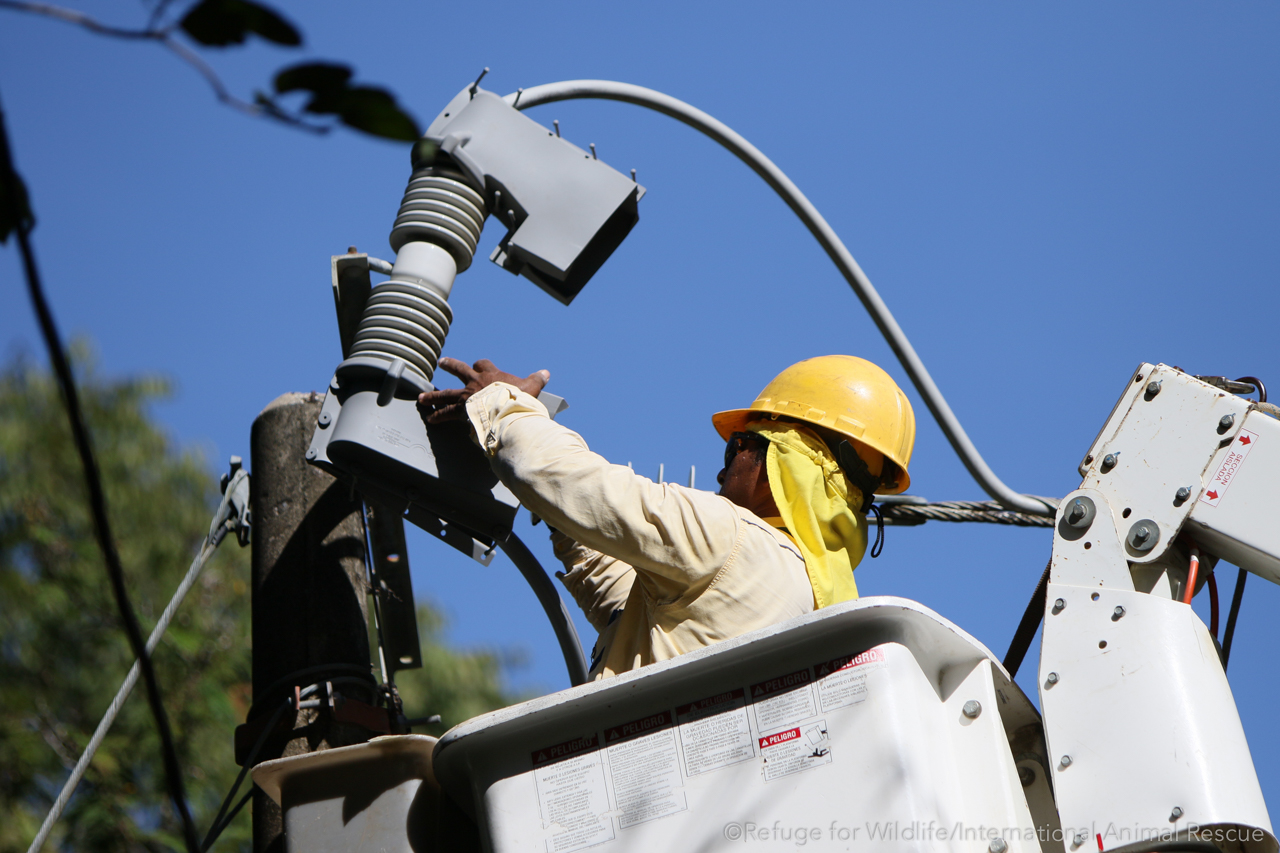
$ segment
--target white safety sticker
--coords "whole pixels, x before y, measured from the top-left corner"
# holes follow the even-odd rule
[[[746,760],[754,756],[754,746],[745,707],[745,691],[740,688],[678,707],[676,711],[682,749],[684,754],[686,775],[690,777]]]
[[[818,690],[823,711],[859,704],[868,698],[867,678],[870,671],[887,666],[884,652],[878,648],[873,648],[856,655],[847,655],[815,665],[814,669],[818,679]]]
[[[1247,430],[1242,430],[1235,439],[1199,501],[1216,507],[1219,503],[1242,466],[1252,448],[1256,445],[1258,438],[1257,434]]]
[[[608,841],[615,837],[612,819],[608,816],[609,805],[598,735],[591,735],[535,751],[531,756],[535,767],[534,776],[543,828],[552,833],[546,840],[546,853],[568,853]]]
[[[751,694],[758,731],[770,731],[785,725],[795,723],[812,716],[816,713],[811,685],[812,679],[811,671],[807,668],[796,672],[774,678],[751,686]]]
[[[818,720],[812,723],[794,727],[759,738],[764,780],[768,781],[832,762],[830,744],[825,720]]]
[[[620,829],[686,810],[687,803],[677,754],[672,712],[665,711],[605,730],[608,761],[618,810]]]

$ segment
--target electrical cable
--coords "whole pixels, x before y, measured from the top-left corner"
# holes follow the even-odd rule
[[[86,747],[59,793],[38,832],[28,849],[28,853],[38,853],[61,815],[100,747],[124,703],[136,685],[140,673],[139,664],[135,662],[99,723]],[[247,472],[237,471],[227,486],[201,549],[161,615],[146,643],[148,655],[154,651],[180,605],[194,584],[206,563],[211,558],[227,532],[234,526],[234,518],[231,514],[231,504],[238,478],[247,478]]]
[[[1002,664],[1012,677],[1015,677],[1044,616],[1045,605],[1052,561],[1052,557],[1046,565],[1012,639]]]
[[[1210,572],[1207,577],[1206,582],[1209,590],[1210,600],[1210,626],[1209,631],[1216,643],[1218,639],[1219,611],[1219,596],[1214,572]]]
[[[33,223],[15,208],[12,219],[19,224],[15,229],[31,300],[65,404],[74,442],[82,465],[96,537],[103,556],[118,611],[131,648],[138,662],[159,737],[168,793],[182,825],[184,841],[190,853],[200,853],[197,832],[187,804],[182,774],[158,683],[135,612],[129,599],[122,564],[111,532],[104,490],[70,366],[43,289],[29,237]],[[11,150],[3,113],[0,108],[0,168],[4,174],[2,184],[12,187],[23,185],[12,162]],[[16,208],[16,198],[7,197],[2,201]]]
[[[562,652],[572,685],[577,686],[587,681],[589,669],[580,641],[568,610],[545,571],[530,550],[513,532],[505,541],[498,541],[498,545],[517,567],[535,593],[553,627]]]
[[[860,266],[824,218],[798,188],[771,160],[735,131],[708,114],[680,100],[645,87],[605,80],[571,80],[531,87],[505,96],[504,100],[522,110],[549,103],[571,99],[590,98],[620,101],[652,109],[686,124],[716,141],[749,166],[781,197],[815,237],[857,295],[900,362],[966,468],[987,494],[1009,509],[1038,516],[1054,516],[1055,508],[1044,500],[1015,492],[996,476],[967,435],[900,326]]]
[[[232,787],[226,796],[200,847],[200,851],[207,851],[243,805],[243,800],[228,816],[227,811],[230,804],[247,774],[254,765],[254,761],[274,730],[285,710],[292,708],[294,698],[290,697],[279,704],[268,723],[263,729],[254,745],[248,754]],[[316,689],[319,685],[312,685],[298,695]],[[246,797],[252,793],[252,788]]]
[[[918,503],[910,502],[881,504],[885,524],[893,525],[918,525],[930,520],[950,522],[978,522],[1030,527],[1053,527],[1054,518],[1008,510],[996,501],[963,501],[923,502]]]
[[[1199,555],[1199,549],[1193,545],[1190,549],[1190,557],[1187,580],[1181,600],[1185,604],[1190,605],[1192,599],[1194,594],[1196,585],[1200,560]]]
[[[1238,616],[1248,574],[1246,569],[1239,569],[1222,641],[1222,658],[1224,673],[1228,664]]]
[[[1221,644],[1223,668],[1225,672],[1228,663],[1238,617],[1248,574],[1244,568],[1239,568]],[[1259,403],[1267,403],[1267,392],[1264,384],[1257,377],[1247,376],[1241,377],[1236,381],[1252,383],[1257,390]]]

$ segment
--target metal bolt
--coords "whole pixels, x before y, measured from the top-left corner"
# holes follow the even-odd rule
[[[1006,853],[1008,846],[1006,841],[1002,838],[997,837],[991,840],[988,847],[989,853]]]
[[[971,719],[975,719],[981,714],[982,708],[980,703],[975,700],[969,700],[964,705],[962,711],[965,717]]]
[[[1146,396],[1148,400],[1158,395],[1161,389],[1162,382],[1158,380],[1149,382],[1146,388]]]
[[[1074,844],[1077,846],[1083,845],[1088,838],[1088,834],[1084,831],[1080,831],[1076,833],[1074,840]]]
[[[1233,425],[1235,418],[1234,412],[1222,416],[1218,424],[1218,431],[1220,434],[1226,432]]]
[[[1118,459],[1119,453],[1109,453],[1103,458],[1102,467],[1103,472],[1107,472],[1113,468],[1118,464]]]
[[[1051,685],[1058,683],[1059,677],[1056,672],[1050,672],[1046,678],[1047,683]]]
[[[1180,504],[1186,501],[1191,496],[1191,487],[1184,486],[1179,488],[1175,494],[1175,503]]]
[[[1070,755],[1063,755],[1060,760],[1060,765],[1064,768],[1071,766],[1072,762],[1072,759]]]
[[[1148,551],[1155,547],[1160,538],[1159,526],[1152,519],[1142,519],[1132,525],[1126,538],[1127,544],[1136,551]]]
[[[1069,523],[1075,523],[1081,520],[1087,512],[1083,504],[1076,500],[1069,511],[1068,516]]]
[[[330,413],[326,412],[322,412],[318,418],[318,422],[321,427],[328,427],[332,421]]]
[[[1019,768],[1019,777],[1023,787],[1029,787],[1035,782],[1035,773],[1031,767],[1023,766]]]
[[[1184,811],[1181,807],[1175,806],[1171,812],[1170,820],[1175,821],[1179,819],[1184,815]]]
[[[1053,607],[1053,611],[1055,614],[1059,612],[1065,608],[1065,601],[1061,598],[1057,598],[1054,603]]]
[[[1116,606],[1113,611],[1112,618],[1113,621],[1119,620],[1125,615],[1126,611],[1123,606]]]

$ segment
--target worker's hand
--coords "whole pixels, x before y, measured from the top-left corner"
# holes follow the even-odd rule
[[[418,409],[428,424],[464,419],[465,404],[471,395],[496,382],[504,382],[536,397],[549,381],[550,373],[546,370],[540,370],[523,379],[502,371],[487,359],[480,360],[470,367],[458,360],[446,357],[439,360],[438,367],[462,380],[465,384],[463,388],[438,390],[420,394],[418,398]]]

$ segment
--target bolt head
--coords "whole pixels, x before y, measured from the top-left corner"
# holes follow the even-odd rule
[[[1046,678],[1047,683],[1051,685],[1059,682],[1059,675],[1055,672],[1050,672]]]
[[[1150,532],[1145,528],[1139,528],[1134,531],[1133,537],[1136,541],[1141,542],[1145,541],[1150,536]]]
[[[1183,808],[1175,806],[1172,810],[1170,819],[1175,821],[1181,818],[1184,814]]]
[[[1218,424],[1218,431],[1221,433],[1229,429],[1233,425],[1235,418],[1235,413],[1230,413],[1222,416]]]
[[[976,700],[969,700],[964,705],[962,711],[965,717],[971,719],[975,719],[981,714],[982,708],[981,704]]]
[[[1183,486],[1179,488],[1176,493],[1177,500],[1184,501],[1190,497],[1191,491],[1190,487]]]
[[[1069,511],[1068,516],[1068,520],[1072,522],[1079,521],[1086,513],[1085,507],[1077,500],[1076,500]]]
[[[1008,846],[1006,841],[1002,838],[997,837],[991,840],[988,847],[989,853],[1006,853]]]
[[[1113,611],[1113,619],[1120,619],[1125,615],[1126,611],[1123,606],[1116,606]]]
[[[1150,397],[1154,397],[1160,392],[1162,383],[1157,380],[1152,380],[1146,387],[1146,394]]]
[[[1118,455],[1113,453],[1105,456],[1102,464],[1104,469],[1108,469],[1112,468],[1118,463]]]
[[[1072,759],[1070,755],[1065,755],[1065,754],[1061,757],[1060,762],[1061,766],[1065,768],[1071,766],[1072,762]]]
[[[1060,611],[1065,608],[1065,600],[1061,598],[1057,598],[1054,603],[1053,608],[1055,612]]]
[[[314,460],[317,455],[315,448],[310,448],[306,451],[305,458],[308,460]]]
[[[1031,767],[1023,766],[1019,768],[1019,775],[1020,781],[1023,787],[1029,787],[1035,782],[1035,772]]]
[[[319,426],[326,427],[333,421],[329,412],[322,412],[318,419]]]

